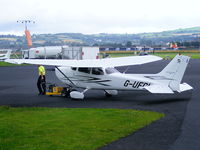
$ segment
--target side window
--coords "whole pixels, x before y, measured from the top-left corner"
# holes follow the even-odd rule
[[[78,68],[78,71],[81,72],[87,73],[90,74],[90,72],[91,68]]]
[[[102,68],[92,68],[92,74],[99,75],[103,75],[104,74]]]
[[[77,68],[75,67],[71,67],[72,70],[76,71]]]

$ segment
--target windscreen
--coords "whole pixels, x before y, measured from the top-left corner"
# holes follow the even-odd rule
[[[118,73],[120,72],[114,68],[109,67],[111,68],[106,68],[105,70],[107,74]]]

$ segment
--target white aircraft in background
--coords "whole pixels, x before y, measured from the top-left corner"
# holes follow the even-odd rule
[[[33,60],[29,59],[7,59],[6,62],[18,64],[26,63],[27,64],[45,65],[56,66],[55,73],[59,80],[68,85],[71,89],[70,93],[70,97],[74,99],[83,99],[86,91],[94,89],[104,90],[106,96],[117,95],[119,90],[146,90],[152,93],[167,93],[171,94],[175,92],[181,92],[193,89],[191,86],[186,83],[180,84],[187,66],[189,62],[189,56],[177,55],[160,73],[154,74],[127,74],[121,73],[114,68],[120,66],[137,65],[151,62],[161,60],[162,58],[156,56],[150,55],[146,56],[134,56],[128,57],[112,58],[92,60],[54,60],[44,59],[46,60],[37,59]],[[84,90],[82,92],[74,91],[75,88],[81,88]]]
[[[10,58],[10,57],[12,50],[7,50],[7,53],[3,54],[0,54],[0,61],[3,61]]]

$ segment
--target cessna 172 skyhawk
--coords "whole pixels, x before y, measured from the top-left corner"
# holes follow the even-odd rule
[[[68,85],[71,89],[80,88],[84,89],[82,92],[70,90],[70,97],[74,99],[84,99],[84,93],[88,90],[97,89],[105,91],[106,96],[113,95],[117,95],[119,90],[147,90],[152,93],[168,93],[181,92],[193,89],[191,86],[186,83],[181,84],[181,81],[187,66],[189,62],[189,57],[182,55],[177,55],[160,73],[156,74],[127,74],[121,73],[114,68],[120,66],[137,65],[151,62],[161,60],[161,58],[156,56],[150,55],[145,56],[134,56],[128,57],[112,58],[92,60],[53,60],[45,59],[47,60],[35,59],[34,60],[28,59],[9,59],[5,61],[7,62],[20,64],[24,63],[28,64],[45,65],[56,66],[55,73],[59,80]]]
[[[5,61],[3,60],[9,59],[12,51],[11,50],[7,50],[7,53],[3,54],[0,54],[0,61]]]

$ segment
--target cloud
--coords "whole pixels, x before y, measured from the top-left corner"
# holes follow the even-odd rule
[[[182,0],[170,0],[166,1],[156,0],[142,0],[138,1],[134,0],[85,0],[47,0],[8,0],[0,2],[0,8],[2,13],[0,13],[0,32],[5,32],[14,31],[18,32],[23,30],[24,26],[16,23],[17,20],[31,19],[37,22],[33,25],[29,25],[30,30],[35,33],[49,33],[70,32],[93,33],[107,32],[110,33],[131,33],[146,32],[159,31],[187,27],[198,26],[200,25],[199,6],[199,0],[190,0],[190,2]]]

